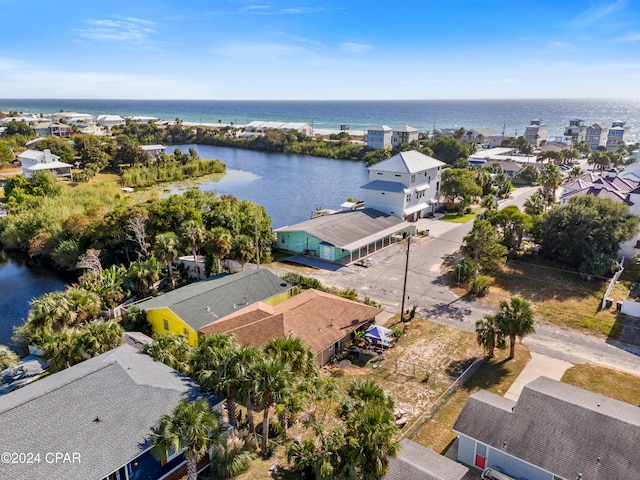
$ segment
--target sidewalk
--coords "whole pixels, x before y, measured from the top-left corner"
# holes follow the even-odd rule
[[[531,359],[507,392],[505,393],[504,397],[514,401],[517,401],[525,385],[533,381],[539,377],[544,376],[559,381],[567,369],[574,365],[569,362],[544,355],[531,351]]]

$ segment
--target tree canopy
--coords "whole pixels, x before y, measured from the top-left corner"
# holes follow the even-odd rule
[[[436,140],[430,144],[430,147],[433,152],[433,156],[437,159],[442,161],[450,165],[456,165],[462,163],[462,164],[466,163],[469,157],[469,152],[467,147],[465,144],[454,138],[448,137],[443,137]]]
[[[589,195],[572,198],[566,205],[554,208],[543,215],[540,222],[536,239],[544,256],[585,272],[593,274],[605,274],[610,270],[621,243],[631,239],[638,231],[638,217],[632,215],[627,205]]]
[[[473,171],[466,169],[453,168],[445,169],[442,173],[441,193],[449,201],[454,202],[461,198],[462,203],[466,205],[470,204],[473,197],[482,195],[482,188],[476,182],[476,175]]]

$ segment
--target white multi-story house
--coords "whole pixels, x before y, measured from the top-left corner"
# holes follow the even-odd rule
[[[414,221],[429,213],[434,212],[439,200],[440,193],[441,171],[445,165],[443,162],[414,150],[398,153],[388,159],[369,167],[369,182],[362,187],[365,191],[365,206],[408,221]]]
[[[419,132],[416,128],[406,125],[397,129],[393,130],[392,135],[392,147],[397,148],[401,144],[407,144],[413,141],[418,141],[419,137]]]
[[[595,123],[587,127],[586,128],[586,133],[585,142],[590,146],[591,150],[596,150],[600,147],[606,147],[607,142],[607,138],[608,128],[604,123]]]
[[[584,142],[586,138],[586,131],[587,127],[584,125],[584,121],[580,119],[574,119],[569,121],[569,126],[565,127],[564,136],[564,141],[568,142],[572,146],[580,142]]]
[[[546,125],[540,120],[535,119],[531,121],[530,125],[526,127],[524,135],[525,139],[535,148],[539,148],[542,142],[547,140],[548,134],[548,130]]]
[[[44,171],[48,171],[55,176],[60,177],[72,177],[72,165],[60,161],[60,157],[51,153],[49,149],[42,151],[28,149],[17,156],[21,162],[23,174],[26,178],[30,178],[33,174]]]
[[[371,148],[376,149],[388,148],[392,146],[392,138],[393,130],[389,126],[384,125],[380,126],[376,126],[370,127],[367,131],[367,147]]]
[[[626,134],[628,129],[625,125],[625,121],[613,121],[611,129],[610,127],[607,134],[606,149],[609,151],[613,151],[617,150],[620,144],[624,144],[626,139]]]

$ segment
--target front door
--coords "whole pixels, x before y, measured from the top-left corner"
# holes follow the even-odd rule
[[[483,444],[477,443],[475,459],[475,466],[481,469],[486,469],[487,451],[487,446]]]

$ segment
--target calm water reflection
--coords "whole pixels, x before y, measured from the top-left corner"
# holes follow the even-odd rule
[[[9,344],[14,325],[20,325],[27,316],[29,309],[29,302],[34,298],[38,297],[47,292],[65,289],[65,282],[60,276],[41,268],[27,266],[18,260],[10,259],[0,250],[0,344]]]
[[[367,171],[361,162],[337,160],[297,155],[289,155],[201,145],[181,145],[167,148],[168,153],[179,147],[185,152],[193,146],[202,158],[218,158],[227,165],[228,173],[219,182],[202,184],[199,188],[205,191],[215,191],[219,194],[232,194],[241,199],[248,199],[264,206],[271,217],[273,229],[307,220],[317,208],[339,209],[339,205],[349,197],[362,198],[363,194],[359,187],[367,182]],[[64,289],[65,283],[62,278],[43,269],[27,266],[0,253],[0,344],[9,343],[13,326],[21,324],[28,314],[30,301],[46,292]]]
[[[260,152],[222,147],[198,145],[181,145],[167,148],[167,152],[171,153],[176,148],[181,148],[185,153],[191,146],[196,149],[200,157],[210,159],[217,158],[227,165],[228,173],[219,182],[202,184],[199,189],[206,191],[214,190],[219,194],[232,194],[241,199],[251,200],[265,207],[272,219],[272,227],[276,228],[300,222],[309,218],[317,207],[337,210],[348,197],[363,198],[363,191],[359,188],[367,182],[367,173],[363,163],[349,160],[336,160],[299,155]]]

